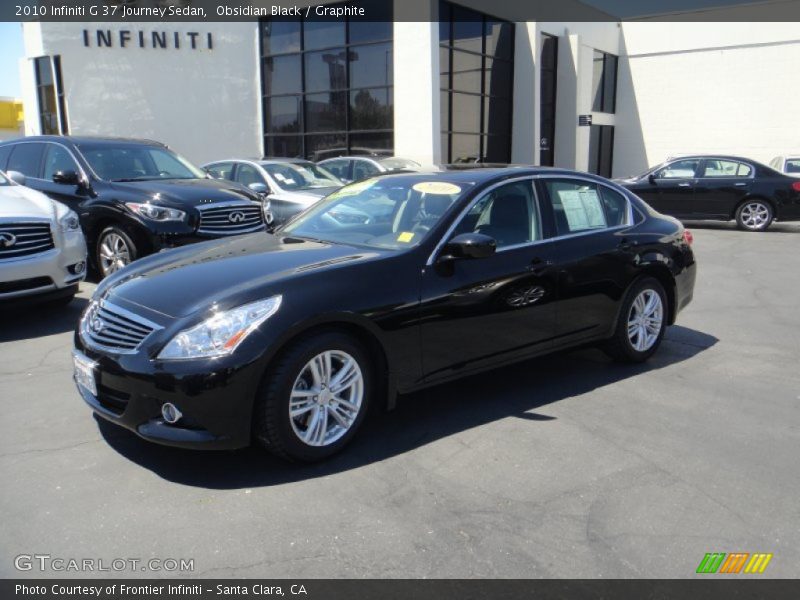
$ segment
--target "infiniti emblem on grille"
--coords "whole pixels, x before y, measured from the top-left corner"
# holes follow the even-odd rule
[[[229,214],[228,220],[233,223],[238,223],[244,221],[246,217],[244,213],[239,211],[234,211]]]
[[[95,333],[100,333],[105,326],[105,322],[99,317],[96,317],[91,320],[90,325],[90,329]]]
[[[9,232],[0,232],[0,248],[7,248],[11,247],[15,245],[17,241],[17,237],[13,234]]]

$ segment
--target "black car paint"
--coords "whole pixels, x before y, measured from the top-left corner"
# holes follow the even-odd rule
[[[486,188],[501,181],[554,173],[572,177],[573,172],[537,169],[502,169],[432,174],[437,180],[475,183],[418,246],[404,251],[380,250],[294,238],[278,231],[275,235],[251,235],[200,244],[143,259],[101,282],[95,296],[134,311],[164,327],[135,354],[110,354],[87,347],[76,330],[75,347],[98,364],[99,400],[82,390],[85,400],[103,417],[127,427],[148,439],[170,445],[207,448],[235,448],[250,444],[252,412],[260,385],[277,353],[300,334],[324,327],[344,328],[364,343],[384,371],[383,386],[389,407],[396,395],[518,360],[609,337],[615,326],[621,301],[635,278],[646,273],[661,280],[670,303],[668,322],[691,300],[695,276],[694,258],[677,220],[656,213],[637,198],[628,195],[635,215],[632,225],[556,239],[553,215],[544,215],[545,240],[483,258],[439,262],[440,241],[465,207]],[[280,310],[243,342],[233,355],[211,360],[160,361],[156,357],[167,341],[180,331],[201,322],[215,310],[223,310],[278,294],[284,296]],[[162,402],[176,402],[189,420],[185,427],[166,426],[159,416]],[[115,398],[127,397],[127,409],[120,415],[110,409]],[[594,182],[608,183],[599,177],[579,175]],[[536,183],[540,197],[545,188]]]
[[[80,144],[87,143],[94,145],[147,145],[167,148],[162,144],[146,140],[65,136],[37,136],[0,143],[0,170],[4,170],[9,153],[2,150],[20,143],[56,143],[68,149],[88,180],[80,184],[61,184],[53,181],[26,175],[25,185],[44,193],[52,199],[63,203],[78,213],[89,249],[89,256],[93,257],[98,236],[106,226],[119,224],[133,237],[141,256],[165,249],[218,237],[197,232],[199,213],[195,209],[201,205],[236,200],[253,202],[261,206],[261,200],[257,194],[236,183],[217,180],[211,178],[150,180],[131,182],[106,181],[98,177],[80,151]],[[153,203],[159,206],[178,209],[187,213],[187,220],[162,222],[146,219],[125,207],[126,202]],[[42,150],[39,162],[40,175],[43,167],[44,155]]]
[[[636,177],[616,181],[621,185],[640,197],[659,212],[688,220],[733,220],[737,209],[745,201],[751,199],[762,199],[771,203],[777,221],[800,221],[800,191],[792,187],[798,179],[781,173],[769,167],[742,157],[719,155],[707,156],[682,156],[659,165]],[[751,166],[754,170],[751,177],[700,177],[705,171],[705,163],[710,160],[736,161]],[[697,158],[699,162],[692,177],[663,179],[651,179],[651,175],[672,163]]]

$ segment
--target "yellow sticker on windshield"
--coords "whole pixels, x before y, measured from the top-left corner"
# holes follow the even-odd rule
[[[330,195],[329,198],[336,198],[346,196],[355,195],[372,186],[377,181],[374,179],[357,182],[346,186]]]
[[[452,195],[461,192],[461,188],[459,186],[446,182],[421,182],[412,186],[412,189],[421,193],[439,195]]]
[[[409,243],[413,239],[415,234],[411,232],[401,232],[398,237],[396,241],[404,243]]]

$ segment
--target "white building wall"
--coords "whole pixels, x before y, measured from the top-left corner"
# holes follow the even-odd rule
[[[613,174],[617,177],[639,173],[673,155],[689,153],[723,153],[745,156],[765,163],[775,156],[800,149],[800,118],[797,111],[800,88],[796,75],[800,61],[800,30],[795,23],[684,23],[632,22],[623,24],[624,57],[621,61],[618,84],[616,129]]]
[[[107,135],[158,139],[197,163],[232,156],[258,156],[262,153],[260,84],[257,31],[255,23],[124,23],[41,23],[25,25],[26,54],[28,58],[44,54],[60,54],[70,134]],[[36,133],[38,108],[31,90],[33,71],[30,63],[26,75],[31,83],[23,82],[24,107],[31,133]],[[170,47],[153,49],[149,44],[151,31],[167,31]],[[96,47],[97,28],[111,31],[114,47]],[[199,32],[196,50],[189,48],[186,32]],[[125,48],[120,47],[120,30],[131,31],[131,40]],[[145,31],[146,47],[139,48],[137,36],[140,30]],[[181,46],[178,50],[171,46],[174,32],[180,34]],[[206,49],[205,36],[209,30],[213,35],[213,49]],[[83,29],[89,31],[90,47],[84,47]]]

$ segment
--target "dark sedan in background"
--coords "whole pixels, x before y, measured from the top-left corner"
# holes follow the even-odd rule
[[[666,162],[636,177],[616,181],[636,194],[661,213],[688,220],[735,220],[741,229],[752,231],[764,231],[774,221],[800,221],[800,181],[752,160],[731,156],[684,156]]]
[[[328,196],[275,232],[216,241],[143,259],[102,282],[84,313],[75,336],[75,378],[81,395],[96,413],[154,442],[185,447],[230,448],[245,446],[254,439],[279,456],[302,461],[321,460],[343,447],[360,427],[369,405],[392,405],[394,395],[570,347],[598,343],[616,360],[640,362],[654,354],[667,328],[693,297],[695,262],[689,238],[680,222],[655,212],[634,195],[602,178],[565,170],[518,168],[422,174],[388,174],[352,184]],[[336,215],[355,210],[372,215],[368,221],[341,221]]]
[[[78,136],[40,136],[24,138],[0,144],[0,170],[5,170],[14,181],[39,191],[73,209],[79,216],[91,257],[101,276],[107,276],[140,257],[168,248],[208,239],[264,230],[273,217],[259,195],[236,183],[215,180],[163,144],[148,140]]]

